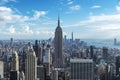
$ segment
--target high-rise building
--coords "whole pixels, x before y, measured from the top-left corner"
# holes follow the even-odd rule
[[[116,59],[116,76],[119,76],[120,78],[120,56],[117,56]]]
[[[94,80],[94,64],[92,59],[70,59],[70,80]]]
[[[12,59],[11,70],[14,71],[19,71],[19,59],[18,55],[16,51],[13,51],[12,55]]]
[[[33,46],[37,59],[37,65],[39,65],[43,63],[43,59],[41,58],[43,58],[42,51],[42,47],[40,45],[40,40],[38,43],[38,40],[35,40],[35,45]]]
[[[103,47],[103,59],[106,61],[104,62],[108,62],[108,59],[107,61],[108,57],[108,48],[107,47]]]
[[[44,66],[46,70],[45,69],[46,73],[46,76],[50,76],[50,46],[49,43],[45,49],[45,53],[43,59]]]
[[[117,43],[117,39],[115,37],[114,41],[114,45],[118,44]]]
[[[21,78],[18,80],[25,80],[25,76],[23,71],[21,71],[20,74],[19,78]]]
[[[25,80],[36,80],[37,78],[37,61],[35,53],[32,46],[30,46],[29,50],[26,56],[25,65]]]
[[[60,26],[60,21],[58,17],[58,25],[55,31],[54,45],[55,49],[55,67],[58,68],[62,68],[63,66],[63,54],[62,50],[63,40],[62,42],[63,38],[62,28]]]
[[[4,65],[2,61],[0,61],[0,79],[3,78],[4,70]]]
[[[52,70],[52,74],[51,77],[52,75],[52,80],[58,80],[58,70],[54,69]]]
[[[2,53],[2,48],[0,48],[0,60],[2,59],[3,51]]]
[[[19,71],[10,71],[10,80],[19,80]]]
[[[67,37],[68,36],[64,35],[64,43],[66,43]]]
[[[39,53],[38,51],[39,47],[38,44],[38,40],[35,40],[35,46],[34,44],[33,48],[35,52],[37,58]]]
[[[94,51],[93,50],[93,46],[90,46],[90,58],[93,59],[93,55]]]
[[[73,31],[71,34],[72,41],[73,43]]]
[[[50,45],[47,45],[47,48],[46,46],[43,58],[43,62],[46,63],[50,63]]]
[[[35,45],[33,46],[36,56],[36,57],[40,57],[41,53],[41,50],[39,44],[38,45],[38,40],[35,40]]]
[[[10,38],[10,46],[13,47],[13,38]]]
[[[12,54],[12,61],[10,75],[10,80],[19,80],[19,59],[18,55],[16,51],[13,51]]]
[[[37,76],[38,80],[45,80],[45,75],[44,66],[43,65],[39,65],[38,67],[37,65]]]
[[[109,64],[107,64],[105,68],[105,80],[114,80],[113,71],[112,66]],[[119,77],[119,79],[120,79],[120,78]]]

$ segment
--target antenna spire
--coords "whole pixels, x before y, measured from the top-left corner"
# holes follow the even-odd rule
[[[58,16],[58,27],[60,27],[60,22],[59,13]]]

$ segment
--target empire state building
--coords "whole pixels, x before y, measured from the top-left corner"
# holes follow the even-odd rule
[[[55,67],[58,68],[62,68],[63,66],[63,58],[62,45],[63,44],[62,41],[63,38],[62,29],[60,26],[60,21],[58,16],[58,24],[56,29],[55,32],[54,44],[55,48]]]

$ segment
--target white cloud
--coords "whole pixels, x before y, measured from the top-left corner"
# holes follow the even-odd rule
[[[116,9],[119,13],[120,9],[120,2],[119,0],[118,5],[116,5]]]
[[[116,6],[116,10],[119,11],[120,11],[120,6]]]
[[[73,4],[73,0],[68,0],[67,3],[69,5]]]
[[[71,6],[70,9],[74,11],[77,10],[81,9],[80,8],[80,6],[78,5],[74,5],[76,6]]]
[[[18,23],[28,21],[33,21],[34,20],[35,21],[40,19],[40,17],[44,16],[48,13],[45,11],[36,11],[38,10],[34,11],[34,12],[32,17],[28,16],[21,15],[17,13],[19,11],[16,12],[12,9],[8,7],[2,6],[0,6],[0,23],[4,23],[2,22],[7,23],[16,23],[17,22]]]
[[[12,23],[20,22],[23,21],[21,22],[29,20],[29,17],[28,16],[18,15],[20,14],[15,14],[15,12],[10,8],[3,6],[1,6],[0,9],[0,22],[3,21],[6,23],[9,23],[7,22]]]
[[[118,5],[120,5],[120,1],[119,0]]]
[[[16,0],[1,0],[4,2],[16,2]]]
[[[73,4],[73,1],[71,1],[67,3],[68,5]]]
[[[23,33],[29,34],[33,34],[33,32],[30,28],[29,26],[22,27],[25,29],[23,29]]]
[[[95,5],[91,7],[92,9],[101,8],[101,6],[99,5]]]
[[[91,16],[88,18],[90,19],[82,22],[82,23],[86,24],[84,23],[95,25],[103,25],[100,27],[106,27],[104,26],[109,25],[110,27],[110,25],[115,27],[117,27],[113,25],[119,24],[120,20],[119,17],[120,19],[120,14],[110,15],[102,15],[104,14],[97,16]]]
[[[120,14],[108,15],[103,14],[101,15],[96,16],[90,15],[88,19],[80,22],[76,24],[68,26],[71,27],[76,28],[74,27],[79,28],[80,31],[79,32],[81,31],[82,35],[81,33],[80,37],[85,38],[85,37],[90,38],[109,38],[120,37]]]
[[[8,38],[13,36],[17,38],[23,38],[21,37],[26,38],[35,37],[33,38],[37,37],[36,38],[40,36],[40,35],[44,37],[46,35],[52,34],[51,33],[51,31],[50,33],[48,29],[45,33],[45,31],[41,33],[40,31],[40,34],[38,35],[36,34],[36,30],[37,31],[39,27],[36,27],[37,26],[41,26],[35,23],[38,22],[42,25],[45,25],[40,22],[43,22],[42,18],[41,20],[39,20],[41,17],[46,15],[47,13],[47,11],[37,11],[39,10],[32,11],[30,11],[34,13],[32,14],[34,15],[30,16],[26,15],[28,16],[22,15],[18,12],[20,11],[15,12],[17,11],[12,8],[4,6],[0,6],[0,31],[1,29],[0,34],[4,36],[1,37],[5,38],[5,36],[8,37]],[[35,27],[34,29],[35,29],[34,31],[31,27]],[[45,20],[48,20],[45,18],[43,19],[46,19],[43,21],[46,22]],[[34,24],[36,25],[33,25],[33,23],[34,21],[35,22]],[[41,31],[43,30],[39,30]],[[48,35],[47,37],[49,37]]]
[[[45,11],[34,11],[34,17],[33,15],[34,20],[37,20],[42,16],[46,15],[48,13]]]
[[[16,33],[16,31],[14,27],[13,26],[12,24],[8,29],[8,31],[11,35],[12,34]]]
[[[6,12],[11,13],[13,11],[11,9],[7,7],[1,6],[0,8],[0,12]]]
[[[0,5],[10,2],[18,2],[15,0],[0,0]]]

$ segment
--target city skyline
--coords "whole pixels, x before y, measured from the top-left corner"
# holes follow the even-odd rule
[[[47,39],[51,37],[53,38],[54,36],[54,32],[57,25],[57,18],[60,14],[61,26],[63,30],[63,35],[67,35],[67,37],[71,38],[71,34],[73,31],[75,39],[76,38],[99,39],[118,38],[120,37],[120,11],[120,4],[119,0],[110,0],[112,1],[106,0],[43,0],[37,1],[37,0],[33,2],[32,0],[22,0],[1,0],[0,3],[0,31],[1,37],[0,39],[8,39],[12,37],[16,39]]]

